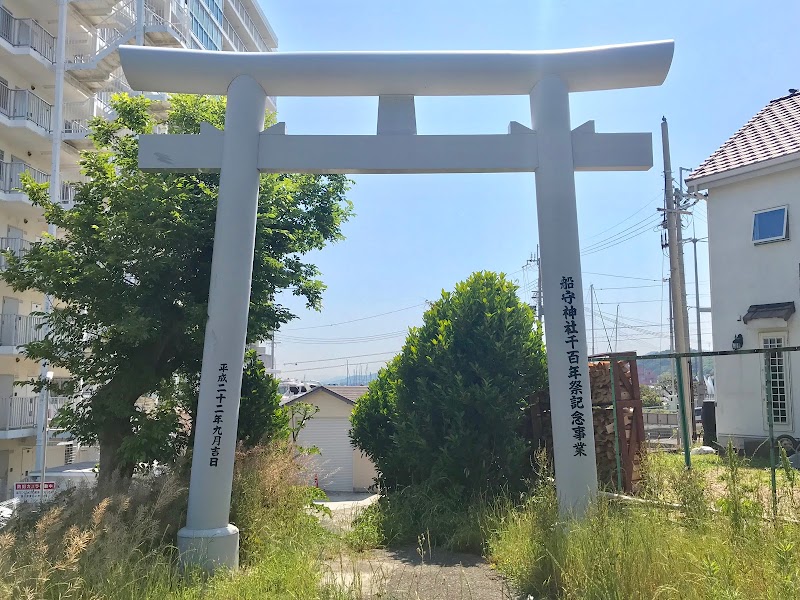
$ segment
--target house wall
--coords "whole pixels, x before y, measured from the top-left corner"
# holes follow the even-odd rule
[[[712,333],[714,350],[730,350],[735,335],[742,334],[745,349],[761,347],[759,335],[768,332],[782,332],[788,335],[786,345],[800,345],[800,315],[796,314],[786,322],[781,319],[757,319],[745,325],[741,320],[750,305],[793,301],[800,310],[800,167],[710,189],[708,193],[709,257],[711,281]],[[763,380],[762,357],[758,355],[715,358],[717,417],[717,429],[721,444],[731,437],[738,448],[743,447],[748,438],[765,439],[767,427]],[[788,204],[788,240],[755,245],[752,240],[754,211],[776,207]],[[800,353],[791,353],[787,356],[790,385],[790,424],[775,426],[776,433],[800,434]]]
[[[354,491],[368,491],[370,487],[375,485],[374,479],[378,476],[375,466],[371,460],[358,449],[354,447],[353,454],[353,485]]]
[[[318,419],[349,419],[353,409],[354,405],[348,403],[335,396],[324,389],[319,389],[302,397],[299,401],[319,406],[320,410],[313,418]],[[362,454],[360,450],[353,448],[353,491],[367,491],[374,483],[377,472],[373,463],[368,457]],[[353,444],[347,439],[347,443]]]

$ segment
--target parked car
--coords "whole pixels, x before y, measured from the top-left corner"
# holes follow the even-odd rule
[[[0,502],[0,530],[4,526],[13,515],[17,507],[20,503],[18,499],[11,499],[6,501]]]

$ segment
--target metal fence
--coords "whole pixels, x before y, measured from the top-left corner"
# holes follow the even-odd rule
[[[592,358],[611,361],[636,360],[639,365],[646,365],[648,361],[671,361],[674,375],[674,390],[678,401],[675,413],[651,411],[650,424],[674,430],[687,470],[692,468],[692,442],[698,440],[702,429],[705,442],[723,451],[729,441],[736,450],[748,454],[764,453],[769,458],[773,504],[773,511],[777,511],[777,496],[776,473],[782,448],[790,455],[800,451],[800,438],[795,428],[793,401],[792,363],[800,346],[786,346],[786,334],[764,331],[759,334],[759,348],[724,351],[676,353],[638,356],[619,353]],[[715,395],[699,393],[686,402],[682,364],[690,366],[693,358],[702,358],[713,357],[716,384]],[[697,419],[695,411],[700,402],[702,418]],[[725,410],[718,415],[725,418],[717,420],[717,406]],[[724,424],[717,439],[717,423]]]

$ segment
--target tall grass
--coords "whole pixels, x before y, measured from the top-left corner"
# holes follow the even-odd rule
[[[523,591],[533,596],[571,600],[654,598],[682,600],[727,598],[758,599],[800,598],[800,526],[793,520],[770,521],[762,499],[766,496],[746,470],[746,463],[731,451],[725,457],[718,490],[708,490],[704,473],[657,467],[655,479],[664,487],[657,490],[651,479],[648,491],[652,501],[623,503],[601,497],[584,519],[567,522],[559,518],[553,483],[544,480],[519,506],[510,508],[487,537],[487,557]],[[671,503],[651,498],[669,496]]]
[[[175,475],[135,481],[124,492],[101,498],[96,490],[81,489],[64,496],[42,513],[24,511],[0,532],[0,598],[49,599],[134,599],[327,598],[332,594],[321,585],[320,555],[325,550],[326,534],[311,511],[311,499],[318,493],[303,484],[302,467],[292,450],[283,446],[259,447],[238,456],[234,482],[232,520],[240,527],[242,568],[238,573],[218,572],[208,579],[192,572],[181,573],[174,544],[177,528],[183,523],[186,499],[186,483]]]

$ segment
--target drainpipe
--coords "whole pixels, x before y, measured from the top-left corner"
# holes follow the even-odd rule
[[[62,142],[63,122],[63,104],[65,73],[65,50],[68,0],[58,0],[59,15],[58,20],[58,32],[56,40],[55,87],[54,105],[51,115],[52,155],[49,195],[50,201],[55,204],[61,204],[61,190],[60,159]],[[45,444],[48,412],[48,390],[42,389],[39,394],[36,418],[37,428],[37,444],[36,467],[40,474],[44,474],[46,455],[46,448]],[[49,366],[46,360],[41,362],[40,369],[40,378],[43,382],[47,377]],[[49,313],[52,309],[52,300],[49,295],[45,295],[44,302],[44,312]],[[48,223],[48,235],[56,236],[56,227]],[[46,324],[41,331],[46,334]]]
[[[136,44],[141,46],[145,45],[144,31],[145,27],[145,0],[136,0],[136,6],[135,10],[136,18]]]

